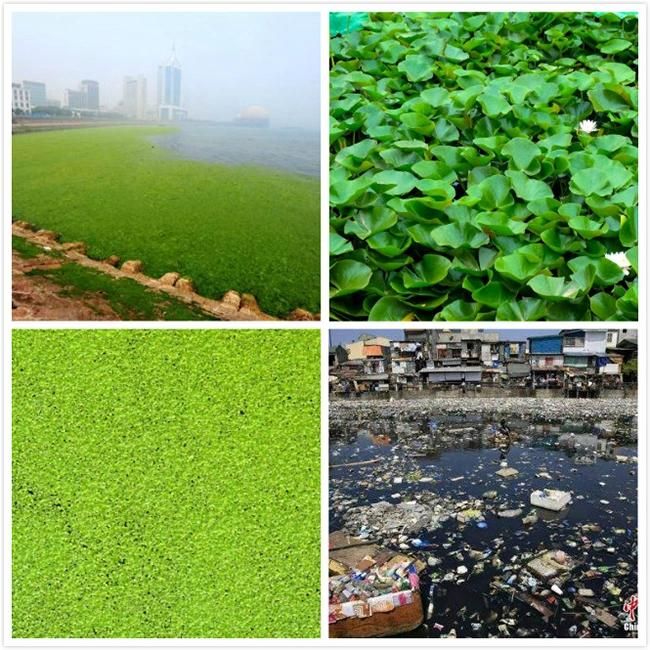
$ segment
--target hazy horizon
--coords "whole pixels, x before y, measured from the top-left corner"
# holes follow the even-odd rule
[[[271,126],[318,129],[320,122],[320,33],[318,13],[160,12],[16,12],[12,15],[12,81],[19,83],[26,80],[46,83],[48,99],[63,100],[64,88],[77,89],[82,78],[99,81],[101,107],[113,111],[122,99],[124,77],[143,75],[147,80],[147,106],[155,106],[157,102],[157,71],[170,57],[173,45],[182,70],[182,101],[190,119],[231,121],[243,108],[259,104],[270,112]]]

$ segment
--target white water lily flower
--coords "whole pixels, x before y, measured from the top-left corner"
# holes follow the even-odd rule
[[[580,122],[579,127],[582,132],[589,134],[597,131],[598,127],[597,122],[590,120],[584,120]]]
[[[629,268],[631,264],[626,255],[625,252],[617,252],[615,253],[609,253],[605,255],[606,259],[610,260],[619,266],[623,271],[625,275],[629,275]]]

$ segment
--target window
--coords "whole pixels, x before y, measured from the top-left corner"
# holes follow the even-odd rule
[[[564,339],[564,345],[568,347],[583,347],[585,344],[585,336],[566,336]]]

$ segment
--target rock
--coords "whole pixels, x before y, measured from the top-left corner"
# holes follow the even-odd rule
[[[87,250],[86,244],[83,242],[67,242],[62,245],[63,250],[68,251],[77,252],[85,255]]]
[[[240,310],[246,310],[257,313],[260,313],[261,311],[258,304],[256,298],[252,294],[244,293],[241,298]]]
[[[143,268],[143,263],[139,260],[129,260],[122,264],[121,270],[127,273],[141,273]]]
[[[175,288],[184,293],[192,293],[195,291],[193,283],[191,279],[186,277],[180,277],[175,284]]]
[[[116,255],[112,255],[110,256],[104,260],[104,264],[105,263],[111,266],[116,267],[118,266],[120,262],[120,258]]]
[[[27,230],[34,231],[35,229],[33,225],[26,221],[22,220],[17,220],[13,222],[13,225],[22,229]]]
[[[159,280],[160,283],[167,286],[174,286],[180,277],[180,274],[176,272],[169,272],[161,276]]]
[[[510,478],[518,475],[519,471],[514,468],[507,467],[501,469],[496,472],[496,474],[504,478]]]
[[[300,308],[295,308],[288,316],[288,320],[306,321],[310,321],[315,320],[314,315],[310,312],[304,309]]]
[[[60,237],[60,234],[50,230],[41,229],[36,232],[36,235],[42,240],[54,242],[58,241]]]
[[[239,293],[233,290],[229,290],[231,291],[226,292],[221,299],[221,302],[234,308],[238,310],[240,307],[241,301],[241,297]]]

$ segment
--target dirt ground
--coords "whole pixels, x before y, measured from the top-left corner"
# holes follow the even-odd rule
[[[73,297],[61,295],[63,290],[61,286],[43,277],[24,275],[32,269],[51,269],[61,267],[61,262],[46,255],[25,259],[13,251],[12,256],[12,320],[121,320],[105,299],[97,295],[85,295],[81,297]]]

